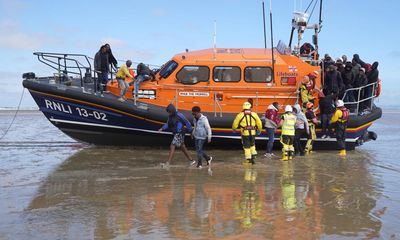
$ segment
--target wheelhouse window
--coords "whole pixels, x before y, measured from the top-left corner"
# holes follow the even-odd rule
[[[210,71],[208,67],[204,66],[184,66],[176,75],[178,82],[185,84],[195,84],[199,82],[208,82],[209,80]]]
[[[246,67],[245,70],[244,75],[245,73],[245,81],[248,82],[263,83],[267,83],[272,81],[272,69],[268,67]]]
[[[172,60],[168,62],[164,65],[164,66],[160,71],[160,76],[163,78],[167,78],[169,77],[171,73],[173,73],[175,69],[176,69],[178,65],[179,64]]]
[[[241,78],[241,71],[239,67],[225,66],[218,66],[214,68],[213,73],[213,80],[216,82],[239,82]]]

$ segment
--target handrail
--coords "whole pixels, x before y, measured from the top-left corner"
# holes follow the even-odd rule
[[[378,84],[378,82],[374,82],[357,88],[352,88],[346,89],[346,90],[342,98],[342,101],[343,99],[345,105],[357,105],[353,114],[354,114],[358,115],[360,108],[360,103],[367,102],[365,101],[371,100],[370,105],[369,107],[372,108],[373,104],[373,100],[377,97],[376,93],[376,89]],[[346,97],[348,96],[350,92],[354,92],[357,91],[357,97],[353,99],[356,101],[345,101]],[[364,97],[366,93],[363,93],[363,90],[368,90],[372,87],[371,92],[370,90],[371,96]]]
[[[58,74],[64,74],[69,75],[67,74],[79,75],[82,89],[83,87],[83,72],[89,72],[92,76],[93,69],[88,57],[86,55],[80,54],[53,53],[47,52],[34,52],[33,54],[37,56],[39,61],[48,66],[58,71]],[[82,58],[85,60],[85,63],[82,63],[77,59]],[[85,69],[85,71],[81,70]]]

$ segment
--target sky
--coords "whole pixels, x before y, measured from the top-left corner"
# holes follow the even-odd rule
[[[65,1],[43,0],[0,0],[0,94],[1,100],[0,107],[17,107],[22,91],[22,72],[33,72],[41,76],[51,76],[53,71],[39,62],[32,53],[38,51],[84,54],[93,57],[103,43],[109,43],[117,59],[123,61],[128,59],[149,64],[162,65],[174,55],[187,49],[196,50],[213,47],[214,21],[217,27],[217,47],[238,48],[264,48],[261,0],[203,0],[199,1],[183,0],[115,1],[91,0],[80,1],[72,0]],[[366,62],[371,63],[375,61],[379,62],[380,77],[382,81],[382,94],[377,104],[386,107],[399,107],[400,85],[399,73],[400,69],[400,35],[398,13],[400,1],[396,0],[373,1],[369,0],[324,0],[322,29],[319,35],[320,55],[328,53],[334,58],[344,55],[351,57],[355,52]],[[275,46],[281,40],[288,44],[293,11],[305,10],[310,0],[272,0],[273,32]],[[268,47],[270,47],[269,14],[270,1],[266,0],[266,7]],[[22,107],[28,108],[36,105],[25,91]],[[309,23],[317,21],[318,13],[316,9]],[[305,41],[311,42],[312,31],[304,36]]]

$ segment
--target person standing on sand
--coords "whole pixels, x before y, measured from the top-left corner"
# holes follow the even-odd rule
[[[206,142],[206,138],[208,143],[211,143],[212,131],[208,120],[207,117],[202,114],[201,111],[200,107],[196,106],[195,105],[192,109],[192,114],[194,118],[193,121],[194,126],[193,129],[192,134],[192,138],[194,138],[198,161],[197,164],[197,168],[202,168],[202,159],[203,157],[206,161],[209,166],[212,160],[212,157],[206,154],[203,150],[204,143]]]

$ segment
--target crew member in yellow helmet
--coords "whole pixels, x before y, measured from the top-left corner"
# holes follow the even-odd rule
[[[245,159],[244,163],[250,163],[255,164],[255,160],[257,153],[255,145],[255,136],[260,134],[260,132],[262,129],[262,123],[259,117],[256,112],[251,112],[251,104],[248,102],[243,102],[243,111],[237,114],[237,115],[233,122],[232,129],[235,133],[237,129],[241,129],[242,140],[243,150],[244,148]]]
[[[282,131],[280,140],[283,146],[282,151],[282,160],[286,161],[293,158],[294,154],[294,145],[293,147],[295,132],[295,125],[297,118],[292,112],[293,112],[292,106],[288,105],[285,108],[285,113],[281,116],[281,120],[279,126],[282,126]]]

